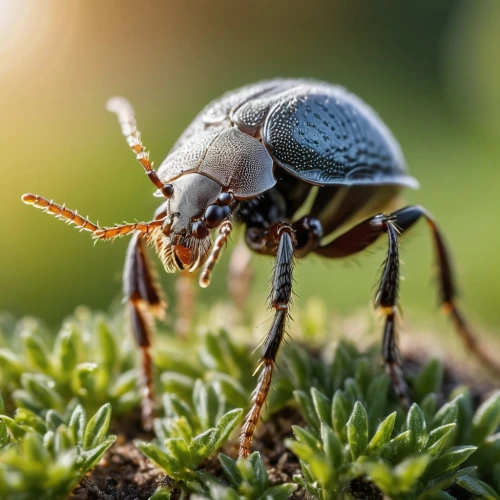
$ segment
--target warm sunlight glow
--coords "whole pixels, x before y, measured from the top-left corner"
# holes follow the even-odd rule
[[[71,6],[72,2],[59,2],[52,0],[43,1],[35,0],[0,0],[0,75],[4,75],[23,65],[30,58],[36,53],[37,58],[50,59],[51,55],[51,49],[57,49],[61,41],[61,34],[69,33],[68,28],[75,19],[74,13],[76,9]]]

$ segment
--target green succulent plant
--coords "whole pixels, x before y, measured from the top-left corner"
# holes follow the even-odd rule
[[[107,404],[100,408],[92,418],[88,419],[84,408],[79,404],[69,415],[62,415],[53,410],[47,411],[44,419],[27,408],[19,408],[13,418],[0,414],[0,498],[5,500],[58,499],[65,499],[78,484],[87,472],[96,465],[114,442],[116,437],[107,433],[111,415],[111,406]]]
[[[124,413],[139,404],[138,376],[133,341],[124,334],[119,316],[112,320],[101,314],[93,314],[85,308],[79,308],[74,316],[67,319],[55,336],[48,332],[34,319],[26,318],[17,322],[3,320],[0,324],[0,353],[0,390],[8,396],[7,401],[15,407],[23,407],[39,413],[45,408],[61,412],[70,404],[74,406],[79,403],[89,412],[94,412],[105,403],[111,403],[115,414]]]
[[[391,407],[387,392],[387,384],[381,384],[382,376],[370,383],[366,391],[353,379],[346,379],[343,389],[338,389],[331,399],[313,387],[310,392],[296,391],[295,395],[307,423],[307,428],[294,426],[295,440],[289,440],[286,445],[300,458],[303,476],[296,477],[297,482],[307,490],[311,497],[320,499],[351,498],[363,493],[362,498],[380,498],[384,495],[394,499],[427,499],[456,498],[449,493],[451,488],[461,489],[473,494],[475,498],[499,498],[497,473],[500,465],[500,435],[492,434],[500,423],[500,392],[495,393],[471,415],[470,393],[464,389],[454,398],[436,410],[432,392],[423,398],[422,407],[414,403],[401,426],[397,425],[397,412],[386,414],[386,409]],[[417,384],[424,384],[424,380],[435,385],[435,380],[428,376],[437,365],[433,361],[432,366],[424,368],[417,379]],[[488,486],[482,479],[487,480],[493,487]]]
[[[450,395],[443,392],[444,365],[435,359],[418,368],[418,362],[404,369],[414,404],[407,413],[401,407],[380,364],[378,345],[361,352],[354,344],[342,340],[334,347],[314,332],[325,330],[326,320],[318,323],[317,302],[315,312],[297,311],[308,348],[296,342],[283,347],[261,430],[274,418],[273,413],[290,414],[300,424],[291,427],[285,455],[293,471],[302,471],[284,484],[276,484],[276,475],[269,477],[263,459],[269,460],[256,435],[253,449],[262,449],[246,460],[229,458],[237,454],[234,433],[250,400],[255,381],[252,375],[256,359],[245,342],[205,323],[205,334],[195,333],[182,341],[171,335],[158,335],[160,348],[154,352],[163,415],[154,422],[155,439],[135,441],[135,445],[171,479],[163,481],[151,499],[183,498],[208,499],[338,498],[397,499],[500,499],[500,393],[494,393],[485,399],[463,386],[454,387]],[[6,317],[0,318],[0,388],[4,393],[7,408],[19,407],[14,418],[0,417],[0,498],[64,498],[112,444],[113,436],[105,437],[112,406],[114,416],[124,413],[126,421],[139,402],[137,360],[133,340],[124,334],[120,317],[106,317],[81,309],[66,321],[54,339],[32,318],[16,322]],[[99,416],[82,425],[83,415],[97,412]],[[91,439],[86,437],[89,426],[96,428],[102,429]],[[149,484],[147,495],[157,484]],[[0,414],[8,413],[1,403]]]
[[[208,457],[226,441],[240,420],[243,413],[243,409],[234,409],[223,414],[224,404],[217,396],[213,388],[198,380],[193,391],[193,401],[191,406],[171,394],[164,396],[164,405],[165,417],[154,421],[154,425],[157,441],[149,443],[137,440],[136,445],[147,457],[161,468],[183,488],[189,491],[202,491],[198,469]]]

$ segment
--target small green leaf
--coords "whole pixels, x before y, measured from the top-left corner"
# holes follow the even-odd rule
[[[390,440],[393,431],[397,413],[393,412],[380,424],[375,434],[369,443],[366,452],[367,455],[371,456],[378,455],[382,449]]]
[[[219,448],[229,437],[229,436],[236,426],[240,420],[243,413],[243,409],[239,408],[230,411],[221,417],[216,426],[217,434],[215,448]]]
[[[116,355],[117,347],[115,339],[112,333],[105,322],[102,320],[100,320],[97,327],[99,347],[99,353],[103,366],[105,369],[106,373],[110,373],[112,370],[116,362]]]
[[[409,456],[396,466],[393,473],[400,479],[400,483],[402,486],[401,491],[408,492],[414,487],[426,469],[432,457],[427,454],[416,454],[418,455]]]
[[[437,428],[430,432],[423,446],[423,450],[433,455],[437,455],[446,445],[451,435],[452,431],[456,428],[456,424],[448,424]]]
[[[273,486],[267,489],[257,500],[286,500],[290,498],[293,493],[297,490],[297,485],[289,483]]]
[[[111,406],[110,403],[103,405],[89,421],[86,427],[83,438],[83,448],[86,450],[93,448],[100,444],[106,433],[108,428],[111,416]]]
[[[15,440],[19,440],[25,436],[26,432],[25,428],[24,428],[18,424],[11,418],[7,416],[3,415],[0,417],[2,421],[3,421]]]
[[[492,500],[500,500],[500,495],[497,494],[492,488],[482,481],[472,476],[467,475],[461,477],[456,480],[458,485],[479,498],[483,499]]]
[[[311,396],[315,411],[320,420],[328,424],[331,424],[331,400],[326,396],[315,388],[311,388]]]
[[[236,489],[242,480],[241,474],[237,468],[236,461],[225,455],[221,453],[219,453],[218,457],[225,475],[231,485]]]
[[[247,458],[252,465],[254,472],[255,484],[259,491],[263,491],[267,489],[269,485],[268,477],[267,472],[259,452],[254,452]]]
[[[480,444],[488,435],[494,433],[500,424],[500,391],[497,391],[479,406],[472,420],[472,428],[471,439],[474,444]]]
[[[116,436],[112,435],[108,435],[100,444],[93,448],[88,450],[82,450],[81,455],[83,462],[81,466],[81,470],[85,471],[94,467],[101,459],[104,455],[107,450],[112,446],[116,439]]]
[[[477,448],[473,446],[459,446],[451,449],[433,460],[429,465],[428,469],[423,477],[423,481],[428,481],[434,477],[450,472],[464,462]]]
[[[401,461],[407,454],[411,453],[412,449],[410,438],[410,431],[405,431],[394,438],[381,450],[381,455],[386,458],[393,463],[397,463]]]
[[[387,397],[389,385],[389,378],[384,372],[375,377],[371,382],[368,388],[365,400],[367,412],[369,417],[369,421],[375,424],[382,415],[384,408],[387,403]],[[375,425],[372,425],[371,429],[374,429]]]
[[[35,431],[41,435],[42,435],[48,430],[43,419],[30,410],[23,408],[17,408],[15,416],[15,421],[20,425],[31,427]]]
[[[448,425],[446,424],[456,423],[458,414],[458,400],[463,397],[460,395],[451,401],[445,404],[438,410],[433,419],[432,423],[431,428],[434,429],[439,426]]]
[[[69,427],[73,435],[75,443],[80,443],[83,441],[83,437],[86,424],[86,414],[85,410],[82,405],[77,405],[74,410],[70,418],[69,423]]]
[[[0,452],[10,444],[10,437],[7,430],[7,427],[4,421],[3,421],[0,416]]]
[[[148,500],[170,500],[171,498],[171,492],[170,488],[161,486],[157,488],[153,494]]]
[[[347,423],[347,431],[348,441],[353,461],[356,461],[358,457],[364,453],[368,443],[368,418],[365,410],[362,404],[358,400],[354,406],[353,411]]]
[[[302,410],[302,413],[305,419],[309,426],[318,431],[320,427],[320,421],[315,409],[314,405],[311,399],[305,391],[297,390],[293,392],[294,397],[299,404]]]
[[[26,329],[21,335],[23,341],[25,354],[27,362],[34,368],[46,374],[50,373],[50,353],[47,347],[39,335]]]
[[[148,443],[139,441],[136,441],[135,444],[146,457],[156,464],[172,477],[176,477],[181,467],[181,465],[175,457],[165,450],[152,443]]]
[[[326,424],[322,423],[321,428],[321,434],[323,449],[327,457],[331,462],[334,469],[339,469],[343,465],[345,460],[343,448],[342,444],[338,437],[330,427]]]
[[[195,437],[189,444],[189,451],[191,468],[196,469],[202,461],[206,459],[215,449],[217,433],[216,429],[212,428]]]
[[[349,416],[349,405],[345,396],[341,390],[337,390],[334,395],[332,402],[332,418],[333,428],[337,433],[342,441],[342,442],[347,443],[347,423]]]
[[[407,420],[407,429],[409,432],[409,440],[410,444],[416,452],[417,446],[425,437],[426,427],[425,417],[422,411],[415,402],[411,407],[408,413]]]
[[[317,451],[321,449],[321,445],[320,441],[316,438],[314,434],[307,430],[299,426],[293,425],[292,429],[297,440],[309,446],[313,451]]]
[[[60,376],[68,376],[73,370],[78,363],[79,343],[79,336],[74,325],[68,324],[60,331],[56,338],[54,351],[55,353],[55,359],[59,361]]]
[[[440,391],[442,385],[443,375],[443,366],[440,360],[434,359],[428,361],[420,371],[414,383],[414,390],[417,401],[419,401],[426,395],[430,393],[436,393]]]
[[[170,438],[165,441],[164,446],[177,461],[181,465],[181,469],[188,468],[190,464],[190,459],[191,459],[188,447],[185,441],[181,438]]]

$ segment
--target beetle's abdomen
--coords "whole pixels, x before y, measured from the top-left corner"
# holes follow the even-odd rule
[[[283,100],[277,102],[269,112],[263,129],[263,140],[277,163],[290,173],[308,182],[320,185],[336,184],[347,185],[370,184],[399,184],[415,187],[419,184],[408,174],[405,162],[398,144],[388,129],[376,114],[361,100],[339,87],[319,84],[315,86],[310,84],[304,84],[292,93],[288,92]]]

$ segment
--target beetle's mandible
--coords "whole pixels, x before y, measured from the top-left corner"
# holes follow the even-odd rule
[[[276,79],[249,85],[228,93],[208,105],[183,133],[159,168],[155,170],[141,141],[132,106],[123,98],[112,98],[107,108],[116,114],[127,142],[156,188],[155,195],[163,199],[150,222],[100,227],[76,212],[38,195],[24,194],[23,201],[91,232],[94,238],[107,240],[126,235],[131,235],[124,271],[124,292],[129,305],[132,327],[143,356],[143,421],[146,426],[151,424],[153,404],[153,384],[149,314],[160,318],[164,307],[158,287],[153,278],[145,250],[145,243],[152,243],[167,272],[192,272],[202,268],[199,280],[200,286],[208,286],[212,271],[235,223],[244,224],[246,245],[253,251],[275,258],[269,301],[275,315],[261,352],[259,380],[240,437],[240,456],[248,457],[252,438],[270,387],[275,360],[284,335],[292,296],[294,260],[312,253],[328,258],[341,258],[361,252],[385,234],[388,250],[374,304],[385,319],[382,354],[384,363],[395,391],[404,406],[409,404],[408,390],[401,372],[396,341],[397,304],[399,283],[399,238],[422,217],[427,224],[433,238],[438,265],[440,302],[467,346],[487,366],[498,374],[500,368],[478,342],[456,305],[456,288],[448,250],[434,218],[422,206],[408,206],[392,213],[384,212],[403,187],[417,188],[419,183],[409,175],[400,147],[389,130],[374,111],[359,98],[340,87],[319,81],[295,79]],[[308,215],[296,218],[307,199]],[[238,253],[240,267],[245,257]],[[233,286],[236,295],[243,292]],[[211,232],[217,232],[213,242]]]

